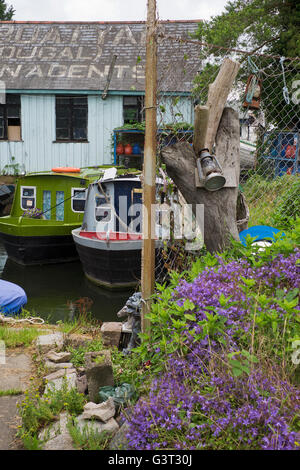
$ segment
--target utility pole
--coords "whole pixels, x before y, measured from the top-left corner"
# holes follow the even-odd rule
[[[156,12],[156,0],[148,0],[146,48],[146,66],[145,99],[146,123],[144,153],[143,184],[143,237],[142,260],[142,296],[144,300],[142,312],[142,332],[149,332],[150,328],[149,321],[145,319],[145,316],[150,310],[151,305],[150,298],[154,292],[155,278],[155,211],[153,210],[155,203],[156,163],[157,129],[157,42],[156,29],[157,25]]]

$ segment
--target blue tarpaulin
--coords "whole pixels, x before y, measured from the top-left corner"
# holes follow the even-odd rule
[[[247,235],[250,235],[253,239],[254,237],[256,242],[267,240],[274,241],[276,240],[275,235],[276,235],[281,232],[283,237],[284,236],[285,236],[284,232],[282,232],[278,229],[273,227],[260,225],[262,226],[253,226],[243,231],[239,234],[241,242],[245,247],[246,245],[246,239]]]
[[[11,315],[19,313],[24,305],[27,303],[27,297],[25,292],[22,288],[15,284],[2,280],[0,280],[0,313],[6,315]]]

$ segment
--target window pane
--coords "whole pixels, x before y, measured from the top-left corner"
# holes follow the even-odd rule
[[[7,94],[6,97],[6,103],[9,104],[16,104],[20,105],[20,95],[15,95]]]
[[[87,98],[86,96],[84,97],[74,97],[73,99],[73,103],[74,105],[78,105],[87,106]]]
[[[86,190],[74,189],[73,189],[72,208],[73,211],[78,212],[84,212],[85,208],[86,194]]]
[[[20,107],[16,106],[13,106],[11,105],[7,107],[7,117],[10,118],[19,118],[20,116]]]
[[[61,139],[70,140],[70,130],[68,129],[57,129],[57,134],[56,132],[57,138],[57,139]]]
[[[86,119],[87,115],[87,110],[86,108],[82,108],[74,107],[73,110],[73,117],[76,118],[82,118]]]
[[[51,204],[51,191],[43,191],[43,210],[45,219],[50,220],[51,218],[51,210],[50,212]]]
[[[27,209],[31,209],[35,208],[35,198],[22,198],[22,209],[26,210]]]
[[[138,103],[138,97],[136,96],[126,96],[128,97],[124,97],[124,105],[137,105]]]
[[[64,117],[57,117],[57,124],[56,122],[57,128],[68,128],[69,126],[69,119]]]
[[[73,138],[76,140],[86,140],[87,138],[87,132],[86,128],[75,128],[73,131]]]
[[[71,98],[67,97],[56,97],[56,103],[57,105],[61,105],[65,106],[70,104]]]
[[[56,220],[59,221],[63,221],[64,219],[64,191],[57,191],[56,194],[56,206],[57,204],[56,211]]]
[[[34,189],[32,188],[23,188],[22,192],[23,190],[23,197],[29,197],[34,196]]]

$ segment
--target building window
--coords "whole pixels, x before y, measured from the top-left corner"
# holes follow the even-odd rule
[[[144,105],[144,96],[123,96],[123,112],[124,124],[128,124],[136,122],[141,122],[145,120]]]
[[[20,95],[6,94],[6,104],[0,104],[0,140],[19,141],[21,140],[21,106]]]
[[[36,206],[36,187],[26,187],[22,186],[21,189],[21,208],[24,210],[30,209],[34,209]]]
[[[86,194],[86,190],[84,189],[72,188],[72,208],[73,212],[80,212],[80,213],[84,212],[85,208]]]
[[[75,141],[73,142],[87,141],[88,110],[88,103],[87,96],[70,97],[58,96],[56,98],[56,139],[58,142]]]

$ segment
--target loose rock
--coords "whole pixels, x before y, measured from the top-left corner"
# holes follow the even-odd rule
[[[84,412],[82,416],[85,419],[94,419],[99,420],[105,423],[115,416],[116,411],[113,398],[109,398],[107,401],[97,405],[97,404],[91,402],[86,404],[84,407]]]
[[[99,403],[99,388],[106,386],[114,386],[114,381],[112,365],[110,351],[105,350],[100,352],[90,352],[85,354],[85,365],[86,373],[88,384],[88,389],[90,401],[95,403]]]
[[[60,350],[63,346],[63,334],[61,333],[54,333],[56,334],[43,335],[39,336],[36,341],[36,346],[38,350],[44,353],[46,353],[55,348]]]
[[[52,350],[48,352],[45,357],[50,361],[56,363],[66,363],[70,360],[71,356],[71,354],[72,353],[63,351],[64,352],[59,352],[59,353],[54,350]]]
[[[83,418],[83,415],[81,415],[76,418],[77,423],[77,427],[79,428],[81,432],[85,429],[88,431],[95,431],[99,433],[100,434],[104,432],[105,432],[109,435],[112,435],[116,433],[119,429],[119,427],[117,423],[114,418],[111,418],[107,423],[103,423],[99,421],[90,421]]]
[[[118,347],[120,342],[121,335],[122,329],[122,323],[120,322],[104,322],[101,328],[101,334],[103,342],[104,347]]]

